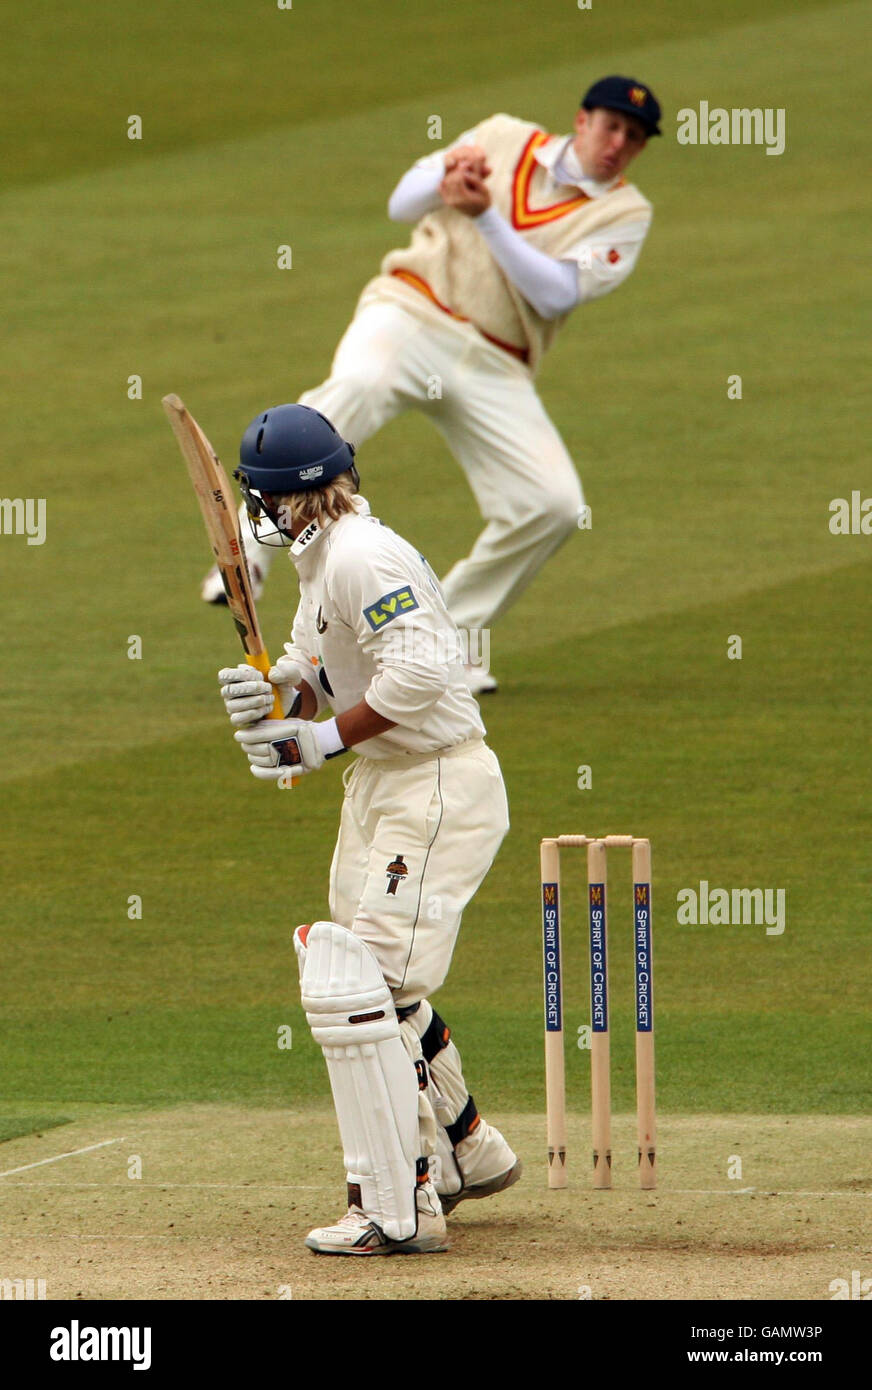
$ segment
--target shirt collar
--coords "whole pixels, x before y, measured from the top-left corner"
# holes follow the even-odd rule
[[[311,521],[289,547],[291,561],[298,566],[315,549],[323,536],[341,521],[344,517],[340,517],[335,521],[329,521],[323,526],[316,520]],[[356,494],[354,498],[354,514],[367,516],[371,514],[368,502],[360,494]]]
[[[294,563],[298,563],[303,556],[309,554],[330,526],[322,527],[317,520],[312,520],[290,545],[290,553]]]
[[[580,168],[577,158],[571,148],[574,136],[554,136],[535,150],[534,157],[551,175],[555,182],[580,188],[584,193],[593,198],[607,193],[619,183],[622,176],[618,175],[606,182],[599,182],[584,175]]]

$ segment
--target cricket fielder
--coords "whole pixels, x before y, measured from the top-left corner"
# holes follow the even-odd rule
[[[508,827],[507,799],[497,758],[486,745],[478,707],[465,682],[458,639],[435,576],[416,549],[373,517],[359,492],[353,449],[318,411],[302,405],[283,405],[257,416],[242,439],[238,477],[251,516],[272,522],[272,540],[287,543],[299,577],[300,599],[286,653],[269,672],[269,682],[247,665],[220,671],[221,692],[254,776],[267,781],[312,773],[352,748],[357,756],[346,771],[341,821],[330,874],[329,919],[296,929],[303,1009],[326,1059],[345,1157],[349,1210],[336,1224],[311,1231],[305,1243],[318,1253],[373,1256],[447,1249],[445,1216],[460,1200],[499,1193],[520,1177],[520,1163],[502,1135],[481,1117],[468,1090],[449,1030],[427,999],[446,978],[463,910],[485,876]],[[265,719],[278,687],[285,720]]]
[[[536,368],[572,309],[613,291],[631,274],[651,223],[652,206],[623,175],[652,135],[659,135],[660,106],[644,83],[612,75],[593,84],[582,100],[571,135],[550,135],[535,123],[503,114],[491,116],[447,148],[423,157],[405,174],[391,195],[387,211],[394,221],[416,223],[409,247],[390,252],[360,297],[352,322],[338,345],[328,380],[299,399],[325,413],[346,438],[359,445],[399,412],[414,407],[429,416],[462,466],[486,524],[468,556],[454,565],[442,583],[446,602],[455,624],[466,633],[480,632],[514,602],[550,555],[587,518],[582,490],[573,462],[534,388]],[[476,694],[496,689],[494,678],[481,667],[466,672]],[[255,580],[265,577],[270,551],[249,547]],[[213,572],[204,580],[203,597],[216,603],[224,598],[219,576]]]

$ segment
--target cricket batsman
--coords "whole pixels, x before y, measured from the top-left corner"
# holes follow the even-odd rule
[[[330,759],[355,754],[345,772],[340,826],[330,873],[329,919],[298,928],[294,934],[303,1007],[326,1060],[343,1148],[347,1183],[347,1211],[336,1223],[311,1231],[305,1242],[315,1253],[351,1255],[417,1254],[447,1249],[446,1214],[461,1200],[495,1195],[517,1181],[522,1166],[502,1135],[482,1118],[468,1090],[450,1031],[428,1000],[447,975],[463,910],[483,880],[508,828],[507,798],[497,757],[485,743],[480,711],[465,681],[458,638],[436,578],[419,551],[373,517],[360,493],[353,446],[314,408],[291,403],[258,414],[242,438],[237,479],[257,528],[267,523],[272,542],[289,546],[301,593],[289,644],[267,677],[246,664],[219,672],[222,696],[254,776],[267,781],[315,773]],[[285,719],[267,719],[276,687]]]
[[[464,471],[485,523],[469,555],[455,564],[443,581],[444,598],[455,624],[467,634],[485,629],[516,600],[551,554],[587,519],[577,470],[534,387],[537,368],[572,309],[615,290],[633,271],[650,225],[653,207],[624,174],[659,128],[660,106],[648,87],[634,78],[610,75],[594,83],[581,100],[572,134],[551,135],[534,123],[504,114],[490,116],[445,149],[428,154],[405,173],[391,195],[387,209],[391,220],[415,224],[410,245],[389,253],[360,296],[352,322],[337,347],[329,378],[299,399],[325,413],[346,438],[359,445],[400,412],[413,407],[430,416]],[[467,678],[475,694],[496,690],[496,680],[484,666],[468,665]],[[253,579],[260,581],[267,573],[270,551],[250,546]],[[213,570],[203,583],[203,599],[222,602],[221,577]],[[587,381],[603,378],[587,353]],[[585,401],[585,373],[579,373],[579,397]]]

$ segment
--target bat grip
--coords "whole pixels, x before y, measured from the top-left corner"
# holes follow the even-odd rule
[[[246,653],[247,661],[267,678],[272,664],[268,654],[265,650],[264,652],[255,654]],[[275,688],[273,708],[266,717],[280,720],[284,717],[278,690]],[[284,781],[279,784],[282,789],[289,789],[294,787],[300,779],[296,778]]]
[[[247,653],[247,661],[267,678],[272,664],[266,651],[257,654]],[[284,717],[278,690],[275,688],[273,707],[267,718],[281,719]]]

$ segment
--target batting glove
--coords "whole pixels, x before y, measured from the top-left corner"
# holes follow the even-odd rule
[[[304,671],[296,659],[288,655],[283,655],[268,671],[268,681],[278,689],[283,714],[287,716],[294,710],[294,706],[304,679]]]
[[[232,724],[238,727],[261,721],[273,707],[275,693],[273,688],[254,667],[242,664],[234,668],[222,668],[217,675],[221,685],[220,692]]]
[[[321,722],[286,720],[266,720],[237,732],[234,737],[242,746],[248,757],[252,774],[260,780],[288,781],[289,776],[296,777],[319,769],[327,759],[347,751],[338,732],[335,718]]]

